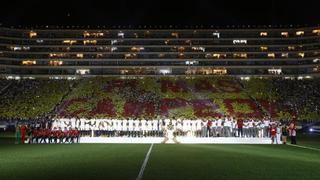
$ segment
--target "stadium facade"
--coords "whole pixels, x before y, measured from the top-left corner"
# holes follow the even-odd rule
[[[0,73],[1,77],[17,79],[23,77],[37,77],[68,78],[92,76],[133,75],[143,75],[147,76],[162,75],[227,75],[245,77],[258,76],[311,77],[320,74],[320,27],[290,28],[262,28],[196,29],[113,29],[39,28],[25,29],[0,27]]]

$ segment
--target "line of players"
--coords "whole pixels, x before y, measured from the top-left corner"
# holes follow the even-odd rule
[[[76,128],[73,129],[69,128],[70,129],[64,128],[64,130],[61,129],[61,128],[56,128],[56,127],[52,129],[46,128],[39,128],[31,129],[29,135],[29,142],[33,144],[40,143],[40,144],[45,143],[79,143],[80,139],[80,131]]]
[[[97,120],[93,119],[89,120],[80,119],[80,120],[73,119],[65,120],[72,123],[71,127],[78,127],[82,135],[90,136],[93,130],[96,136],[102,136],[113,137],[117,136],[134,137],[145,137],[149,136],[154,137],[163,137],[165,131],[169,125],[173,126],[173,129],[176,136],[184,136],[207,137],[270,137],[270,130],[271,126],[279,122],[267,119],[258,120],[252,119],[244,120],[225,117],[226,118],[218,118],[211,120],[192,120],[168,119],[156,120],[136,119],[132,120],[126,119],[121,120],[115,119],[101,119]],[[66,127],[60,120],[56,120],[53,126],[60,127]]]

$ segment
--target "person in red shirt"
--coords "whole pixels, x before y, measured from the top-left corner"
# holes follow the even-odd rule
[[[45,129],[41,128],[40,129],[38,132],[38,136],[40,140],[39,143],[44,143],[42,142],[46,143],[45,136]]]
[[[238,133],[238,137],[243,137],[243,120],[242,119],[238,119],[237,122]]]
[[[56,133],[57,135],[58,140],[59,138],[59,143],[62,143],[63,141],[64,135],[60,127],[59,128]]]
[[[20,128],[21,136],[21,143],[24,144],[25,142],[27,128],[26,125],[22,125]]]
[[[272,143],[273,145],[276,137],[277,130],[275,125],[273,124],[271,127],[270,131]]]
[[[37,129],[33,129],[32,134],[32,138],[31,143],[38,143],[38,130]]]
[[[48,136],[49,140],[49,144],[50,143],[54,142],[55,131],[55,127],[54,129],[50,130],[52,129],[48,129],[49,133],[49,138]]]
[[[70,143],[74,143],[74,142],[76,135],[75,130],[70,128],[69,131],[69,133]]]
[[[65,126],[63,133],[63,136],[65,140],[64,143],[69,142],[69,132]]]
[[[80,132],[76,127],[75,129],[76,143],[79,143],[80,139]]]

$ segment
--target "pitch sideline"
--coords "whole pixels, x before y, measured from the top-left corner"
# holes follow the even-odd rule
[[[153,147],[153,143],[152,143],[147,153],[143,163],[141,167],[140,171],[136,179],[137,180],[141,180],[146,166],[150,155],[151,153],[151,151]]]

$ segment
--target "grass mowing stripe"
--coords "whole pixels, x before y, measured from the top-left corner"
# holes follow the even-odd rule
[[[149,157],[150,156],[153,145],[152,143],[151,145],[146,156],[141,168],[139,173],[136,179],[137,180],[141,180],[146,166],[148,161]]]

